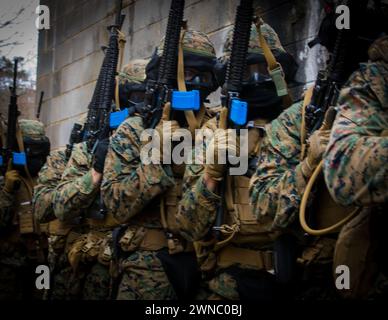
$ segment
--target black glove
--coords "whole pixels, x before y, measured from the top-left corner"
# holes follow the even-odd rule
[[[105,160],[108,149],[109,143],[109,137],[98,142],[94,152],[94,162],[93,167],[95,171],[99,173],[103,173]]]

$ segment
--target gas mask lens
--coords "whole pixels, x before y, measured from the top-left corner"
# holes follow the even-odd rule
[[[243,85],[253,85],[262,83],[272,81],[272,77],[268,74],[267,65],[265,64],[253,64],[251,65],[247,65],[244,75],[243,80]]]
[[[144,101],[145,93],[144,91],[134,91],[130,93],[128,99],[130,105],[135,105],[143,102]]]
[[[200,72],[196,70],[190,68],[186,68],[184,74],[185,72],[185,81],[190,83],[193,84],[199,85],[204,84],[211,84],[213,79],[212,78],[212,74],[209,72]]]

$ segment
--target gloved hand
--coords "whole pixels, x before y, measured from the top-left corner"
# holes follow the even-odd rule
[[[93,167],[95,171],[102,174],[103,173],[105,160],[109,145],[109,137],[98,142],[96,149],[95,147],[94,156],[94,160]]]
[[[206,152],[206,160],[208,163],[211,158],[211,154],[214,154],[214,163],[209,163],[205,165],[205,175],[210,178],[217,181],[221,181],[227,168],[227,158],[228,154],[236,155],[237,156],[239,152],[239,142],[235,135],[228,134],[226,130],[216,130],[213,138],[210,142]],[[226,154],[226,159],[221,159],[223,158]]]
[[[16,170],[8,170],[5,175],[5,180],[4,191],[6,191],[8,193],[12,193],[17,190],[20,186],[20,179],[19,172]]]
[[[159,151],[160,149],[160,162],[163,163],[163,142],[165,145],[168,141],[169,138],[171,141],[174,134],[180,127],[178,122],[174,120],[169,121],[167,120],[161,120],[160,122],[155,129],[159,136],[160,142]],[[168,157],[172,157],[172,149],[171,152],[168,150],[165,152],[169,152]],[[171,142],[171,147],[173,146]]]
[[[160,151],[160,158],[156,159],[153,159],[152,163],[156,163],[158,162],[163,163],[163,141],[165,144],[168,140],[167,139],[171,140],[174,134],[180,127],[178,122],[174,120],[169,120],[170,116],[171,108],[169,103],[167,103],[164,107],[162,117],[155,129],[155,134],[156,132],[159,136],[160,145],[154,147],[158,147]],[[171,154],[167,155],[167,156],[171,157]],[[171,142],[171,146],[172,148],[172,144]],[[167,152],[171,152],[169,151],[167,150]]]
[[[305,177],[310,177],[314,170],[322,159],[322,156],[329,142],[331,130],[323,130],[321,129],[314,132],[309,139],[309,146],[307,152],[307,156],[302,163],[301,169]]]

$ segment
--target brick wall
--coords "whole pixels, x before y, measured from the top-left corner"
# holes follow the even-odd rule
[[[101,46],[107,44],[108,36],[106,26],[113,22],[114,0],[41,0],[41,4],[49,5],[51,17],[51,29],[40,31],[38,53],[37,92],[45,91],[44,103],[42,107],[41,118],[46,127],[54,149],[66,144],[73,123],[86,109],[92,94],[103,56]],[[315,79],[319,66],[323,64],[324,51],[316,47],[311,50],[307,48],[307,42],[313,39],[317,32],[321,11],[318,0],[263,0],[255,2],[262,7],[263,17],[278,33],[283,44],[294,56],[300,65],[293,91],[295,96],[299,95],[304,84]],[[125,0],[123,12],[126,16],[122,31],[128,36],[124,57],[124,64],[134,58],[145,58],[150,56],[164,34],[166,26],[170,0]],[[186,0],[185,17],[188,21],[189,27],[208,33],[216,48],[218,55],[221,51],[224,39],[234,20],[235,10],[240,0]],[[213,95],[213,101],[218,100]]]

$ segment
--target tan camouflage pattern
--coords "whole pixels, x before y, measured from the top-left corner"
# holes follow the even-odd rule
[[[267,43],[269,47],[274,54],[282,53],[286,53],[286,51],[283,47],[277,34],[273,28],[266,23],[261,24],[261,32]],[[248,53],[253,53],[261,55],[264,55],[263,51],[260,45],[256,26],[252,23],[251,29],[250,40],[248,48]],[[233,27],[228,32],[223,48],[223,59],[229,58],[231,54],[233,38]]]
[[[381,61],[370,63],[361,64],[359,70],[354,73],[341,91],[339,99],[340,109],[333,126],[329,145],[324,158],[324,170],[326,183],[331,194],[336,201],[344,205],[350,205],[367,206],[388,203],[388,86],[388,63]]]
[[[127,81],[131,83],[139,84],[143,83],[146,77],[146,75],[145,70],[148,63],[148,60],[141,59],[137,59],[131,61],[123,67],[121,72],[118,73],[120,83],[125,83],[123,82]]]
[[[215,49],[213,44],[205,33],[199,31],[191,30],[186,30],[183,39],[182,48],[183,46],[183,52],[210,57],[216,58],[216,54]],[[157,52],[158,56],[162,56],[163,52],[164,42],[164,37],[161,42],[157,48]]]
[[[64,149],[60,149],[51,152],[47,159],[45,164],[40,171],[38,177],[37,184],[34,188],[33,207],[35,218],[42,223],[51,221],[55,219],[53,208],[53,200],[54,190],[61,180],[62,175],[65,169],[67,161]]]
[[[260,162],[255,174],[251,177],[250,194],[251,200],[253,207],[253,214],[257,217],[258,221],[267,221],[268,216],[273,219],[272,229],[282,229],[288,227],[295,219],[298,212],[301,199],[307,183],[302,173],[300,161],[301,153],[301,146],[300,137],[302,118],[302,102],[294,104],[286,110],[281,113],[279,117],[266,126],[266,136],[263,143]]]

